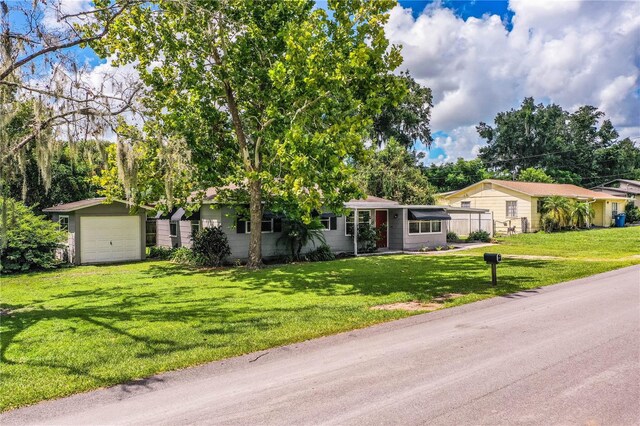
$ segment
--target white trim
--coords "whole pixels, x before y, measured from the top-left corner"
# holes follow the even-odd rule
[[[193,231],[194,225],[198,224],[197,225],[197,229],[198,228],[196,232],[198,232],[202,229],[202,225],[200,221],[201,220],[191,220],[190,223],[191,227],[190,225],[191,235],[195,234],[194,233]]]
[[[65,231],[68,232],[69,232],[69,215],[59,215],[58,218],[58,228],[59,232],[61,230],[60,223],[60,219],[65,218],[67,219],[67,227]]]
[[[112,202],[118,202],[126,205],[130,207],[135,206],[135,204],[119,199],[114,199],[110,202],[107,202],[107,200],[102,198],[91,200],[91,203],[86,205],[75,208],[57,210],[61,205],[51,207],[43,210],[43,212],[48,213],[68,213],[103,204],[104,205],[109,205],[114,203]],[[155,208],[144,205],[136,206],[147,210],[153,210]],[[72,204],[70,203],[64,203],[67,204]]]
[[[443,220],[407,220],[407,235],[413,236],[418,235],[440,234],[443,232],[443,228],[442,224]],[[410,224],[413,222],[421,223],[424,222],[439,222],[440,224],[440,231],[432,232],[411,232],[410,229]],[[421,229],[421,227],[419,224],[419,229]],[[431,226],[430,224],[430,228],[431,230]]]
[[[368,212],[369,214],[369,219],[368,223],[374,225],[375,227],[375,223],[372,219],[371,210],[369,209],[364,209],[360,210],[356,207],[352,212],[344,216],[345,220],[345,236],[350,237],[354,236],[352,235],[347,233],[347,226],[348,222],[347,221],[350,214],[356,212],[360,213],[361,212]],[[355,214],[354,216],[354,230],[356,224],[360,225],[359,220],[357,222],[355,219]]]
[[[508,219],[515,219],[519,218],[518,213],[518,200],[505,200],[505,217]],[[507,203],[515,203],[515,215],[509,215],[509,204]]]
[[[377,224],[376,215],[377,211],[386,211],[386,223],[387,227],[386,231],[387,235],[386,240],[386,247],[379,247],[382,248],[389,248],[389,209],[375,209],[374,214],[374,226],[377,230]],[[377,246],[377,240],[376,242],[376,248]]]
[[[262,234],[265,234],[274,233],[274,218],[270,218],[272,219],[265,220],[261,220],[261,224],[263,222],[271,221],[271,230],[269,231],[261,231]],[[251,224],[250,220],[246,221],[245,222],[245,234],[250,234],[251,232],[250,230]]]
[[[180,221],[169,220],[169,236],[172,237],[177,237],[178,235],[179,225]],[[175,224],[176,228],[176,233],[174,234],[172,234],[171,229],[172,224]]]

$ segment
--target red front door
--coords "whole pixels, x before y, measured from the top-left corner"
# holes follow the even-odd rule
[[[378,236],[377,244],[377,248],[387,248],[388,246],[387,232],[388,228],[388,211],[384,210],[376,210],[375,223],[376,229]]]

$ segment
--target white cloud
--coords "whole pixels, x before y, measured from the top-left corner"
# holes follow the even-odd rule
[[[557,103],[569,111],[583,104],[593,105],[604,111],[622,134],[640,125],[639,74],[640,52],[640,15],[637,3],[627,2],[512,0],[509,6],[514,13],[512,30],[508,31],[498,15],[463,20],[450,10],[439,6],[428,8],[414,20],[410,9],[393,8],[386,32],[392,42],[403,45],[404,69],[408,68],[416,79],[434,91],[433,130],[446,132],[450,137],[437,139],[434,146],[445,148],[448,158],[473,157],[473,148],[480,141],[473,127],[480,121],[491,122],[497,113],[518,106],[525,96]]]
[[[54,0],[49,3],[43,8],[44,14],[43,13],[42,23],[44,27],[50,30],[69,30],[69,24],[82,22],[86,22],[88,18],[84,17],[70,18],[61,23],[60,18],[67,15],[75,15],[82,12],[90,10],[92,6],[92,0]]]

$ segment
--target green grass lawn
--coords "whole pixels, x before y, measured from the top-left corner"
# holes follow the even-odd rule
[[[449,303],[453,305],[559,282],[639,263],[640,258],[629,257],[639,252],[640,228],[545,235],[525,235],[507,238],[494,250],[505,253],[563,255],[563,260],[508,259],[499,266],[499,287],[489,287],[489,270],[478,253],[437,256],[393,256],[367,257],[320,263],[279,266],[255,272],[234,268],[212,271],[194,271],[166,262],[146,262],[122,265],[79,267],[7,277],[0,279],[1,306],[13,313],[0,318],[0,409],[4,410],[40,401],[184,367],[408,316],[412,312],[369,310],[372,305],[413,300],[427,301],[445,293],[462,293],[466,295]],[[591,260],[599,255],[606,259],[600,262]]]
[[[503,254],[557,256],[557,257],[596,260],[608,259],[613,260],[640,255],[640,227],[628,227],[626,228],[617,228],[562,232],[547,234],[542,232],[534,234],[519,234],[511,236],[498,238],[500,245],[495,250]],[[487,249],[475,249],[469,253],[479,253]]]

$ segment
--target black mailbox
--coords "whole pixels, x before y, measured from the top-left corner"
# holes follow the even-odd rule
[[[484,256],[484,261],[489,264],[496,264],[501,262],[501,254],[493,253],[485,253]]]

